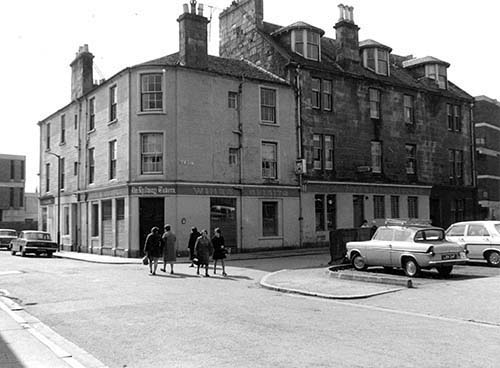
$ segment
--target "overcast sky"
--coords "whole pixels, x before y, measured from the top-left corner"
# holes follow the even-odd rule
[[[182,11],[182,4],[189,1],[173,0],[110,1],[98,0],[17,0],[13,1],[0,1],[0,70],[2,74],[0,92],[1,123],[0,140],[0,153],[25,155],[27,175],[26,191],[34,191],[39,186],[38,171],[39,128],[36,123],[70,102],[70,64],[79,46],[87,43],[94,56],[94,79],[107,78],[126,67],[178,51],[178,24],[176,20]],[[360,28],[360,40],[370,38],[391,47],[394,54],[420,57],[431,55],[451,63],[448,73],[449,79],[473,96],[484,95],[500,100],[500,79],[497,68],[500,58],[498,40],[500,35],[499,2],[492,0],[461,1],[441,0],[398,1],[394,0],[346,0],[344,4],[354,6],[354,21]],[[322,28],[328,37],[335,38],[333,26],[340,17],[337,6],[341,1],[321,0],[296,1],[290,0],[264,0],[264,21],[286,26],[300,20]],[[213,7],[209,49],[212,55],[218,55],[218,15],[232,0],[208,0],[204,2],[206,16],[210,16],[209,4]]]

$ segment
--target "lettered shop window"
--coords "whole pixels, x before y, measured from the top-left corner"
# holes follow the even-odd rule
[[[278,236],[278,202],[262,202],[262,216],[263,236]]]

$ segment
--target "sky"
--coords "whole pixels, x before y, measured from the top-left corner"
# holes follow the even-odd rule
[[[178,17],[182,12],[182,4],[188,0],[84,0],[17,0],[0,2],[0,98],[0,154],[26,155],[26,192],[34,192],[39,186],[39,128],[36,124],[70,102],[71,63],[80,45],[87,44],[94,55],[94,79],[108,78],[124,68],[178,51]],[[372,39],[391,47],[394,54],[421,57],[430,55],[451,63],[447,78],[473,96],[486,95],[500,101],[500,75],[496,68],[500,59],[500,49],[497,45],[500,34],[500,2],[492,0],[423,0],[415,1],[393,0],[343,0],[345,5],[354,6],[354,21],[360,27],[359,40]],[[323,29],[326,37],[335,38],[334,25],[339,18],[338,1],[324,0],[264,0],[264,21],[285,26],[298,21],[303,21]],[[209,28],[209,54],[218,55],[218,14],[231,4],[231,0],[200,0],[205,6],[205,15],[212,18]]]

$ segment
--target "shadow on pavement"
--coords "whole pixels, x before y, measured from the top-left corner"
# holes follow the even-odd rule
[[[430,270],[421,270],[420,274],[415,278],[418,282],[418,279],[422,279],[446,281],[453,280],[460,281],[472,279],[476,279],[490,277],[487,275],[467,274],[461,273],[457,270],[452,272],[450,276],[446,277],[440,276],[438,272],[434,269]],[[363,272],[380,275],[387,275],[407,277],[402,269],[397,269],[370,268],[369,268],[369,269]]]
[[[0,333],[0,367],[17,368],[25,368],[25,365],[21,363],[15,353],[10,349],[9,345],[4,339]]]

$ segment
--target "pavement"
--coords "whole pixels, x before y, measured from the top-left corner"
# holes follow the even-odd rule
[[[54,332],[47,326],[29,314],[9,296],[7,291],[0,290],[0,368],[57,368],[62,367],[85,368],[104,368],[105,366],[92,356]],[[263,277],[260,283],[262,287],[277,291],[331,299],[354,299],[365,298],[398,291],[408,286],[392,283],[390,279],[373,282],[373,277],[366,276],[345,278],[338,275],[348,275],[349,272],[337,272],[347,267],[341,265],[331,268],[315,268],[286,270],[270,273]],[[316,254],[325,254],[325,259],[329,258],[328,248],[306,248],[293,250],[278,250],[259,252],[231,254],[227,260],[228,266],[233,261],[269,258],[304,256]],[[62,251],[55,253],[54,257],[95,263],[112,264],[142,264],[141,259],[122,258],[102,255]],[[180,257],[177,263],[188,263],[189,259],[185,257]]]

